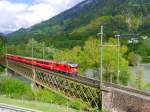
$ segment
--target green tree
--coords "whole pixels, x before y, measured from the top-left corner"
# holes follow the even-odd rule
[[[145,59],[148,58],[150,55],[150,38],[145,39],[147,40],[142,41],[140,45],[138,47],[136,51],[136,52],[142,56],[144,60]]]
[[[139,67],[138,71],[139,70],[137,74],[135,83],[137,88],[141,90],[144,88],[144,72],[142,67],[140,65]]]
[[[89,68],[96,68],[97,72],[97,74],[100,66],[99,61],[100,60],[99,47],[100,44],[98,39],[94,39],[91,37],[90,39],[86,41],[83,47],[77,46],[70,50],[67,49],[56,53],[54,54],[54,58],[55,60],[68,61],[72,61],[79,64],[80,72],[83,74],[84,71]],[[114,82],[116,82],[117,72],[117,52],[116,54],[117,48],[115,47],[104,47],[103,50],[103,68],[104,80],[109,81],[112,74],[112,78]],[[126,46],[122,46],[120,49],[120,79],[121,83],[126,84],[128,83],[130,73],[129,70],[128,65],[128,61],[123,57],[126,52],[127,52],[127,48]],[[112,39],[108,40],[110,41],[104,43],[104,45],[110,45],[116,44],[116,40]],[[98,74],[97,75],[98,78]]]
[[[1,34],[0,36],[0,55],[3,55],[4,53],[4,38]],[[0,68],[0,73],[4,71],[4,69],[1,65]]]
[[[137,54],[133,53],[135,52],[130,52],[128,55],[129,64],[135,66],[139,65],[141,62],[141,57]]]
[[[137,17],[133,15],[129,17],[128,17],[126,21],[128,25],[129,29],[129,31],[133,31],[133,32],[137,30],[140,26],[142,23],[142,22],[140,19],[142,18],[138,17]]]
[[[4,38],[1,34],[0,36],[0,54],[3,54],[4,52]]]
[[[36,58],[52,59],[53,57],[53,53],[57,51],[53,46],[48,46],[48,48],[44,42],[39,42],[34,39],[29,39],[27,43],[28,44],[22,44],[18,45],[14,46],[16,45],[11,45],[7,46],[7,52],[10,54],[14,54],[22,56],[31,57],[32,57],[32,45],[33,47],[33,57]],[[43,55],[43,51],[44,49],[44,53]]]

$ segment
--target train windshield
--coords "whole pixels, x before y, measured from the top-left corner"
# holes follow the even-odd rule
[[[76,64],[69,64],[71,68],[75,68],[79,65]]]

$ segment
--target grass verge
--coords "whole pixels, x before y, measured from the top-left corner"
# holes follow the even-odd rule
[[[68,106],[72,108],[80,110],[80,109],[85,110],[89,110],[89,107],[82,102],[78,99],[71,99],[60,93],[58,93],[48,90],[44,88],[37,88],[36,90],[32,91],[30,85],[27,84],[19,80],[14,79],[10,77],[0,77],[0,94],[3,95],[4,95],[9,98],[19,99],[30,100],[34,100],[47,103],[52,103],[60,105]]]
[[[67,112],[65,111],[72,112],[80,112],[77,110],[69,108],[66,106],[54,104],[46,103],[35,101],[18,100],[14,99],[7,98],[0,96],[0,103],[3,103],[13,105],[22,107],[27,108],[38,110],[44,112]]]

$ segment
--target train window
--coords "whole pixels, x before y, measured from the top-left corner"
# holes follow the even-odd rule
[[[44,62],[44,64],[48,65],[48,62]]]
[[[71,68],[74,68],[78,66],[77,64],[69,64]]]

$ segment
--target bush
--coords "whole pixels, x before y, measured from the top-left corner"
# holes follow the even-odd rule
[[[135,66],[139,65],[141,62],[141,57],[137,54],[134,53],[134,52],[130,52],[132,53],[129,53],[128,57],[129,63],[130,65]]]
[[[4,67],[0,66],[0,73],[2,73],[4,71]]]
[[[89,110],[90,108],[91,107],[80,101],[82,100],[79,99],[72,99],[70,102],[70,107],[80,110],[80,109]]]
[[[0,80],[0,94],[4,94],[11,97],[16,98],[21,98],[25,97],[27,99],[32,99],[33,94],[32,93],[30,86],[29,86],[26,84],[20,81],[13,79],[9,77],[1,77]]]
[[[89,107],[78,99],[70,99],[64,95],[63,94],[50,91],[44,88],[45,89],[40,88],[36,90],[35,93],[35,98],[36,100],[48,103],[55,103],[61,105],[65,105],[79,110],[80,109],[88,110],[89,108]]]
[[[144,88],[145,90],[150,91],[150,82],[146,83],[146,84]]]
[[[63,96],[50,91],[44,88],[45,89],[40,88],[36,90],[35,93],[35,99],[43,102],[52,103],[63,104],[67,104],[67,100],[68,102],[67,98],[63,97]]]

